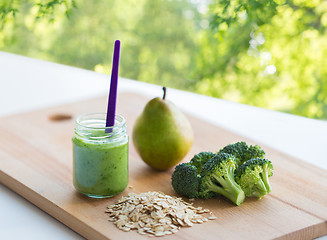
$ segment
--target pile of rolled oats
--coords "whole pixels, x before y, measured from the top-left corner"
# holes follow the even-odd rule
[[[111,221],[120,229],[124,231],[136,230],[140,234],[147,234],[151,236],[162,236],[175,233],[182,227],[191,227],[195,223],[203,223],[207,221],[216,219],[208,209],[203,209],[200,207],[195,207],[179,198],[173,197],[160,192],[147,192],[138,194],[132,193],[120,199],[113,205],[108,206],[107,212],[110,217],[109,221]],[[210,217],[203,217],[202,213],[209,213]]]

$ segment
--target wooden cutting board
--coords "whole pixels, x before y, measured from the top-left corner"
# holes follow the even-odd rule
[[[123,196],[131,192],[161,191],[170,195],[175,195],[170,182],[171,175],[173,170],[162,172],[154,171],[141,161],[130,140],[130,180],[129,187],[122,193],[115,197],[107,199],[91,199],[78,194],[75,190],[72,183],[72,146],[71,139],[73,135],[74,119],[80,114],[92,112],[105,112],[107,97],[101,97],[71,104],[7,117],[0,119],[0,181],[5,185],[86,238],[91,239],[148,239],[148,237],[137,234],[135,231],[125,232],[117,229],[114,224],[108,221],[108,217],[105,213],[106,206]],[[271,178],[272,192],[259,201],[254,199],[247,198],[242,205],[238,207],[223,199],[195,200],[193,205],[208,208],[218,217],[216,221],[210,221],[204,224],[197,224],[190,228],[184,228],[177,233],[160,239],[310,239],[327,234],[327,172],[297,159],[285,155],[267,147],[261,145],[274,165],[274,174]],[[190,152],[183,161],[189,161],[192,156],[201,151],[216,151],[229,143],[244,140],[251,144],[261,144],[252,141],[193,117],[189,116],[195,135],[195,142]],[[119,96],[117,109],[118,113],[126,117],[129,136],[136,118],[141,112],[148,99],[142,96],[130,93],[124,93]],[[48,117],[59,114],[69,114],[73,119],[52,120]]]

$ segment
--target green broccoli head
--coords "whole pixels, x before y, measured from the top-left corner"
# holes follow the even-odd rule
[[[175,169],[172,175],[172,185],[176,193],[188,198],[197,198],[198,196],[199,184],[200,175],[198,175],[198,169],[194,166],[189,163],[181,163],[175,167]]]
[[[270,160],[261,158],[249,159],[246,163],[245,163],[240,166],[235,172],[235,178],[236,182],[240,185],[244,192],[246,196],[251,197],[257,197],[260,199],[265,195],[271,191],[271,187],[269,181],[269,177],[273,176],[273,166]]]
[[[252,145],[248,146],[245,142],[235,142],[237,143],[230,144],[226,146],[219,151],[219,153],[223,153],[222,152],[234,155],[236,162],[236,167],[240,166],[248,160],[250,159],[257,158],[264,158],[265,154],[265,152],[257,145]]]
[[[219,194],[224,196],[230,200],[237,205],[240,205],[244,200],[245,196],[240,186],[236,183],[234,179],[234,175],[236,164],[234,155],[225,153],[219,153],[207,162],[203,167],[201,173],[201,179],[200,183],[199,196],[203,198],[209,198]]]
[[[247,150],[248,149],[248,145],[244,142],[235,142],[237,143],[230,144],[221,149],[218,153],[223,153],[232,154],[235,158],[236,163],[236,167],[241,165],[243,163],[244,155],[246,154],[244,154]]]
[[[243,162],[242,164],[248,160],[256,158],[263,158],[265,157],[265,153],[264,150],[262,150],[260,146],[256,145],[250,145],[245,153],[244,152],[243,158]]]
[[[198,173],[199,175],[201,171],[203,166],[212,158],[217,154],[210,152],[201,152],[197,154],[191,159],[190,164],[194,166],[198,169]]]

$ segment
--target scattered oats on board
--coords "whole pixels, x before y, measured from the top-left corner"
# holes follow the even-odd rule
[[[207,209],[203,209],[200,207],[194,207],[192,203],[188,203],[179,198],[167,195],[161,192],[147,192],[138,194],[134,193],[131,193],[123,197],[112,205],[108,206],[106,212],[110,216],[109,221],[113,222],[119,229],[125,231],[136,230],[139,234],[159,237],[162,236],[176,233],[181,227],[191,227],[195,224],[200,224],[210,220],[214,220],[217,218]],[[211,214],[209,217],[203,217],[203,213]]]

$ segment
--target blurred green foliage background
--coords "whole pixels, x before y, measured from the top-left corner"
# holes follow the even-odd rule
[[[120,76],[137,80],[195,92],[219,98],[318,119],[327,119],[327,1],[321,0],[192,0],[95,0],[91,1],[73,0],[3,0],[0,4],[0,50],[110,74],[113,44],[116,39],[120,39],[122,43],[120,70]]]

